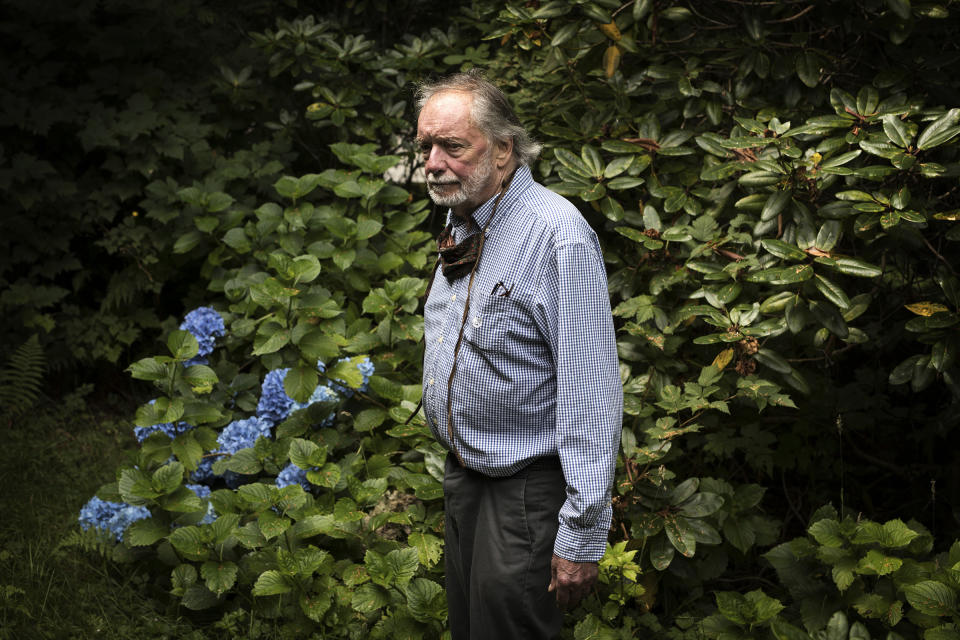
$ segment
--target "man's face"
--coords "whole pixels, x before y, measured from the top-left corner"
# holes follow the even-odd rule
[[[446,91],[435,95],[427,101],[420,113],[417,140],[425,165],[426,180],[430,196],[436,204],[453,208],[455,214],[465,216],[496,193],[499,187],[498,173],[494,165],[494,147],[479,129],[473,125],[470,115],[472,95],[458,91]]]

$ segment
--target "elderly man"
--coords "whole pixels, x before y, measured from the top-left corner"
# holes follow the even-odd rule
[[[561,609],[573,607],[594,585],[611,521],[610,496],[621,427],[622,393],[605,271],[597,236],[572,204],[534,181],[529,166],[539,153],[500,90],[474,71],[420,86],[417,141],[425,166],[427,187],[435,204],[449,208],[448,224],[438,240],[439,258],[425,304],[424,413],[432,432],[449,451],[444,475],[446,581],[450,624],[454,640],[488,638],[502,640],[558,637],[562,621]]]

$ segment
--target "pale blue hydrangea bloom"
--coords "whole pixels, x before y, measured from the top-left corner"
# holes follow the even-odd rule
[[[148,437],[154,433],[159,432],[163,433],[172,439],[180,434],[193,429],[193,425],[181,421],[176,423],[162,423],[144,427],[134,427],[134,433],[139,443],[142,442]]]
[[[288,418],[293,401],[286,393],[282,384],[290,368],[271,370],[265,377],[261,387],[261,396],[257,408],[257,417],[269,421],[274,425]]]
[[[79,516],[79,522],[82,529],[87,530],[92,527],[110,534],[119,542],[122,540],[124,531],[134,522],[152,516],[146,507],[102,500],[94,495],[81,509]]]
[[[213,352],[216,338],[225,334],[225,324],[223,319],[217,311],[210,307],[200,307],[188,313],[178,328],[188,331],[197,339],[199,346],[198,356],[187,364],[201,364],[195,361]]]
[[[185,486],[196,494],[200,498],[206,501],[207,507],[206,513],[199,523],[200,524],[209,524],[217,519],[217,515],[211,503],[208,499],[211,493],[210,487],[199,484],[186,484]]]
[[[240,450],[254,446],[258,437],[270,438],[273,424],[268,420],[258,416],[231,422],[219,435],[217,441],[221,445],[217,452],[233,454]]]
[[[193,482],[200,483],[204,483],[212,481],[215,476],[214,475],[212,469],[214,461],[214,457],[203,457],[198,465],[197,469],[190,474],[190,478]]]
[[[306,471],[298,467],[294,464],[290,463],[278,474],[275,483],[277,487],[282,488],[292,485],[298,484],[306,491],[310,491],[311,486],[306,477]]]

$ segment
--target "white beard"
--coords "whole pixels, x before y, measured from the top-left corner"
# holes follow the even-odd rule
[[[455,207],[477,198],[488,182],[494,168],[492,149],[490,150],[481,161],[472,174],[461,181],[452,176],[442,175],[438,176],[428,175],[426,179],[429,195],[436,205],[446,207]],[[454,184],[457,188],[451,192],[449,191]]]

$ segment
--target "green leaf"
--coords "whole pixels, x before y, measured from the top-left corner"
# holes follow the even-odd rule
[[[860,561],[857,568],[858,573],[870,575],[887,575],[896,571],[903,565],[903,560],[899,558],[885,555],[877,550],[870,550]]]
[[[695,534],[689,527],[685,518],[674,516],[672,515],[664,518],[664,529],[670,542],[676,550],[686,557],[694,557],[696,546],[696,538]]]
[[[180,462],[175,461],[161,467],[154,472],[151,481],[153,488],[158,492],[162,494],[167,494],[173,492],[181,483],[183,478],[184,468]]]
[[[167,339],[167,346],[173,358],[180,360],[188,360],[198,354],[199,350],[199,345],[196,338],[188,331],[180,330],[174,330],[169,335]]]
[[[653,567],[658,571],[663,571],[667,569],[675,556],[676,550],[666,535],[662,535],[654,538],[650,547],[650,560]]]
[[[338,362],[326,373],[328,377],[355,389],[359,388],[363,382],[363,376],[357,367],[357,363],[354,358]]]
[[[133,378],[152,381],[165,379],[168,375],[168,365],[160,362],[151,357],[142,359],[134,363],[127,368]]]
[[[301,363],[289,369],[284,379],[283,384],[285,393],[296,402],[302,403],[306,403],[317,386],[319,378],[318,372],[316,366],[306,366]]]
[[[191,386],[194,393],[202,394],[212,392],[213,386],[220,380],[215,372],[209,366],[197,364],[187,367],[184,371],[184,380]]]
[[[858,259],[840,257],[835,259],[833,266],[836,270],[848,275],[863,277],[876,277],[882,274],[882,270],[879,267]]]
[[[900,117],[892,115],[887,115],[882,118],[884,132],[889,140],[895,145],[901,148],[905,149],[910,146],[912,137],[906,123]]]
[[[761,211],[760,220],[770,220],[777,217],[791,200],[793,193],[791,189],[774,191],[765,202]]]
[[[723,506],[724,502],[723,497],[715,493],[705,492],[701,492],[695,494],[690,498],[678,506],[679,513],[689,518],[700,518],[705,517],[717,512]]]
[[[204,545],[203,536],[199,528],[195,526],[188,526],[175,529],[169,534],[169,540],[176,550],[189,559],[196,560],[205,559],[208,552]]]
[[[850,300],[846,293],[837,285],[823,276],[817,274],[814,279],[814,283],[816,287],[825,298],[842,310],[846,310],[850,308],[851,304]]]
[[[335,339],[327,334],[321,328],[315,328],[310,330],[300,338],[297,344],[306,359],[313,362],[318,361],[329,361],[339,356],[340,352],[339,347]]]
[[[906,586],[903,590],[909,604],[923,614],[935,616],[944,616],[956,614],[957,597],[955,592],[947,585],[931,580],[925,580],[915,584]]]
[[[315,471],[308,471],[307,478],[310,483],[318,486],[332,489],[337,485],[341,477],[341,469],[337,464],[329,462],[319,470]]]
[[[441,558],[443,553],[443,540],[431,534],[422,532],[414,531],[408,537],[407,542],[417,550],[418,559],[420,564],[430,569],[437,564]]]
[[[789,244],[780,240],[769,238],[765,238],[761,240],[761,245],[770,253],[782,259],[795,261],[802,260],[807,258],[807,254],[794,245]]]
[[[207,561],[201,567],[201,575],[205,581],[207,588],[212,592],[218,596],[230,589],[235,584],[238,571],[238,567],[234,562],[228,561]]]
[[[266,570],[257,579],[251,591],[252,595],[257,596],[263,596],[276,595],[290,592],[292,587],[284,576],[278,570]]]
[[[322,593],[320,594],[302,594],[299,599],[299,604],[301,609],[305,615],[315,622],[321,622],[324,615],[330,608],[332,604],[332,600],[331,593]]]
[[[263,324],[255,336],[254,343],[253,355],[263,355],[274,353],[287,345],[290,341],[290,332],[277,323],[272,322]]]
[[[819,82],[820,70],[820,64],[819,57],[811,52],[807,51],[797,54],[796,61],[796,72],[801,81],[808,87],[812,88],[817,86]]]
[[[918,149],[924,150],[938,146],[947,142],[960,133],[960,127],[956,126],[960,116],[960,108],[953,108],[932,123],[923,131],[918,136],[916,145]]]
[[[417,578],[408,584],[404,590],[411,615],[418,621],[425,622],[432,620],[443,620],[446,616],[446,599],[444,591],[439,584],[424,578]]]
[[[149,518],[132,523],[124,532],[123,537],[124,542],[131,546],[149,546],[166,537],[170,532],[169,527],[152,518]]]
[[[819,250],[824,252],[828,252],[832,250],[839,240],[842,234],[842,222],[835,220],[829,220],[822,225],[818,233],[814,246]]]
[[[385,555],[381,555],[371,550],[367,550],[364,561],[372,581],[385,587],[404,586],[415,574],[419,565],[417,549],[410,547],[401,549],[394,549]]]
[[[846,536],[843,534],[840,523],[835,520],[829,519],[823,519],[814,523],[809,527],[808,532],[819,544],[829,547],[842,547],[846,541]]]
[[[557,160],[566,167],[575,173],[586,178],[592,178],[593,175],[589,167],[577,156],[565,148],[555,148],[554,153]]]
[[[304,470],[308,470],[314,467],[323,467],[326,460],[326,448],[320,446],[313,442],[300,438],[295,438],[291,440],[288,454],[292,463]]]

